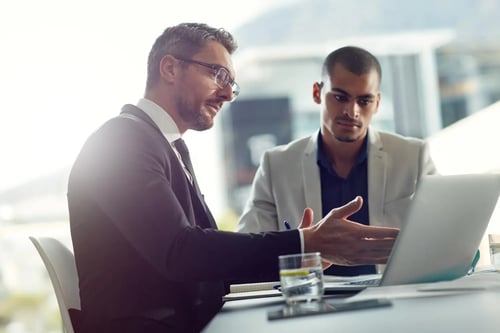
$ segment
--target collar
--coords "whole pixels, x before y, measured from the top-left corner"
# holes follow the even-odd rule
[[[168,113],[162,108],[158,105],[152,101],[141,97],[136,106],[140,109],[144,111],[153,121],[158,127],[169,143],[173,143],[173,142],[181,137],[180,131],[174,121]]]
[[[322,140],[321,133],[321,131],[319,131],[317,139],[317,163],[320,165],[326,166],[330,166],[330,161],[327,155],[324,150],[324,144]],[[368,139],[369,135],[367,131],[367,134],[364,139],[363,144],[359,153],[356,159],[355,165],[361,164],[363,162],[367,159],[368,153]]]

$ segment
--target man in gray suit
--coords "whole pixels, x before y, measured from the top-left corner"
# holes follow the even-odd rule
[[[378,108],[380,100],[381,67],[376,57],[362,48],[347,46],[334,51],[326,57],[322,70],[322,82],[313,83],[313,99],[321,108],[321,129],[310,136],[296,140],[285,146],[276,147],[264,153],[253,183],[251,194],[237,227],[239,232],[257,232],[287,229],[283,220],[287,220],[291,228],[298,227],[305,207],[311,207],[314,213],[314,221],[318,221],[334,207],[343,205],[357,195],[363,196],[365,205],[351,218],[358,222],[371,225],[399,227],[420,178],[424,175],[437,173],[425,141],[379,131],[369,125]],[[345,275],[376,273],[375,265],[353,266],[334,266],[327,269],[326,274]]]

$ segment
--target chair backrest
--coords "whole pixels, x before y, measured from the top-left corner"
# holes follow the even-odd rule
[[[36,237],[30,236],[29,238],[32,242],[40,255],[47,270],[55,292],[64,327],[64,331],[68,333],[74,333],[74,331],[68,310],[69,308],[81,310],[79,291],[77,270],[73,253],[62,243],[58,239],[47,237]]]

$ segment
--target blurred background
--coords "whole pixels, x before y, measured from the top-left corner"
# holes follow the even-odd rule
[[[345,45],[360,45],[375,54],[382,64],[382,104],[372,123],[377,128],[430,140],[433,158],[442,174],[500,172],[500,134],[497,127],[500,122],[500,2],[493,0],[398,1],[394,0],[286,0],[241,2],[224,0],[201,1],[57,0],[3,0],[0,4],[0,94],[2,103],[0,127],[0,333],[61,332],[61,323],[54,294],[46,271],[28,236],[32,235],[57,237],[71,247],[66,200],[67,178],[71,165],[86,137],[104,121],[118,114],[123,104],[136,103],[144,91],[147,55],[156,37],[168,26],[183,22],[202,22],[226,28],[234,34],[240,46],[233,59],[242,93],[235,102],[224,107],[213,129],[202,133],[190,132],[186,136],[200,185],[221,229],[232,230],[244,203],[262,152],[271,147],[311,133],[319,127],[319,110],[312,100],[312,84],[320,79],[322,59],[332,50]],[[500,233],[500,216],[498,204],[487,233]]]

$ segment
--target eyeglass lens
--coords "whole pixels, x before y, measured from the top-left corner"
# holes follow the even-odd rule
[[[229,84],[231,84],[232,90],[235,97],[239,94],[239,88],[236,82],[232,81],[228,72],[225,68],[219,68],[216,74],[215,79],[217,85],[222,89],[223,89]]]

